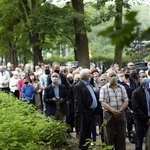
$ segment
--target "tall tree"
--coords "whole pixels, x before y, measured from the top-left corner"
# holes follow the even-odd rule
[[[72,0],[72,5],[75,11],[83,15],[83,17],[79,18],[74,18],[74,22],[75,36],[75,55],[76,60],[80,61],[79,62],[79,66],[86,67],[90,67],[89,61],[88,44],[88,40],[86,30],[84,16],[84,5],[83,0]]]
[[[122,29],[122,25],[123,11],[123,1],[121,0],[116,0],[116,9],[115,24],[115,28],[116,32],[117,32]],[[115,48],[114,59],[114,63],[118,63],[121,68],[122,65],[122,56],[124,44],[123,46],[122,43],[116,43]]]
[[[32,15],[33,15],[36,9],[41,6],[41,3],[37,0],[30,0],[32,1],[26,0],[20,0],[19,2],[18,0],[19,7],[22,14],[22,18],[24,22],[28,25],[29,31],[28,30],[29,36],[29,40],[32,47],[33,53],[34,65],[35,65],[40,61],[42,62],[43,61],[42,54],[42,50],[39,45],[39,33],[34,31],[32,27],[30,26],[31,24],[30,20]]]

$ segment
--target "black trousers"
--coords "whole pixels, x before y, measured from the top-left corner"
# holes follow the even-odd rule
[[[94,119],[94,112],[91,108],[91,111],[90,109],[88,110],[84,113],[79,116],[80,122],[79,120],[80,124],[80,128],[79,143],[79,148],[82,150],[87,150],[89,145],[83,146],[86,144],[87,140],[87,139],[91,139],[91,132],[93,131],[91,131]]]

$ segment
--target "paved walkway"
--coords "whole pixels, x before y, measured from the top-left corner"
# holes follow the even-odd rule
[[[126,140],[126,150],[135,150],[135,144],[130,143],[127,137]],[[75,131],[71,133],[71,135],[75,140],[76,138],[76,132]],[[100,135],[98,136],[97,137],[97,142],[100,143],[101,141]],[[145,143],[143,146],[143,150],[145,150]],[[78,149],[77,148],[77,150],[78,150]]]

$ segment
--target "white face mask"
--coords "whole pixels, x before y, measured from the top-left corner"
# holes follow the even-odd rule
[[[34,80],[34,76],[30,76],[30,79],[33,80]]]
[[[53,77],[52,79],[52,83],[58,83],[58,78],[57,77]]]
[[[148,66],[148,70],[150,70],[150,66]]]
[[[17,79],[18,77],[18,75],[14,75],[14,78]]]

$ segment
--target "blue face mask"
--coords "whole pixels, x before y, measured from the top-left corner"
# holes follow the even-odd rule
[[[142,86],[147,87],[147,86],[149,83],[149,79],[147,78],[142,78],[141,83]]]

